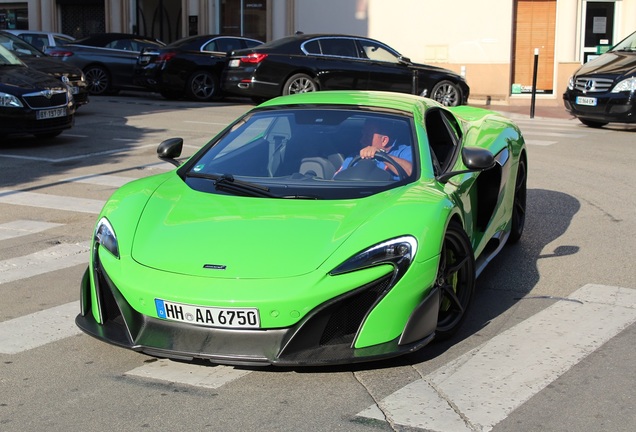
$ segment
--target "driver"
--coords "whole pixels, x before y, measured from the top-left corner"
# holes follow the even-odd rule
[[[398,144],[393,132],[388,122],[377,119],[368,118],[365,122],[362,131],[360,142],[362,147],[358,155],[363,159],[374,159],[376,152],[381,152],[393,160],[403,168],[406,173],[410,176],[412,172],[412,149],[410,145]],[[386,170],[395,176],[398,175],[397,170],[392,165],[376,160],[375,162],[380,169]],[[348,168],[354,157],[350,156],[344,160],[342,165],[336,174]]]

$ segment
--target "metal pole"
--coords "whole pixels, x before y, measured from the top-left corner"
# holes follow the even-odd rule
[[[533,79],[532,90],[531,105],[530,118],[534,118],[535,109],[536,95],[536,91],[537,75],[538,67],[539,49],[535,47],[534,54],[534,62]]]

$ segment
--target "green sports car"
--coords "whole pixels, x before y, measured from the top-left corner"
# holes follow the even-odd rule
[[[105,205],[95,227],[91,261],[81,283],[81,311],[75,322],[83,331],[103,341],[153,356],[186,360],[196,358],[232,365],[325,365],[375,360],[413,352],[435,339],[449,338],[463,323],[473,296],[476,277],[505,244],[520,240],[525,222],[527,157],[523,136],[511,120],[491,111],[466,106],[447,108],[430,99],[406,94],[350,91],[328,91],[277,97],[250,110],[183,163],[178,162],[184,141],[176,137],[160,143],[157,156],[176,165],[177,169],[131,182],[116,191]]]

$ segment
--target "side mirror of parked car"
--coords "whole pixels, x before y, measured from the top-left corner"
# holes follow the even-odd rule
[[[178,137],[163,140],[159,145],[157,149],[157,154],[160,160],[164,160],[171,163],[176,166],[180,166],[180,162],[175,159],[181,155],[183,144],[183,139]]]
[[[455,175],[472,172],[484,171],[494,167],[495,163],[494,155],[489,150],[477,147],[464,147],[462,151],[462,160],[467,169],[468,170],[452,171],[443,174],[437,177],[437,180],[442,183],[446,182]]]

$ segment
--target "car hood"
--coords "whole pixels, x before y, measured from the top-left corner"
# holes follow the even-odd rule
[[[367,221],[391,207],[391,200],[398,199],[399,193],[380,194],[363,199],[334,201],[239,197],[193,191],[178,178],[162,184],[149,199],[139,219],[132,246],[132,258],[142,265],[170,272],[208,277],[237,278],[270,278],[293,277],[314,271],[356,231]]]
[[[608,52],[585,64],[577,71],[575,75],[593,75],[602,74],[621,75],[636,74],[636,53],[632,52],[611,51],[613,52]]]
[[[32,56],[21,56],[20,59],[28,66],[42,72],[57,76],[65,75],[72,80],[76,80],[81,78],[81,70],[78,68],[65,63],[60,60],[52,58]]]
[[[32,68],[19,65],[21,66],[5,66],[0,69],[0,81],[4,91],[14,94],[22,94],[38,90],[49,89],[60,89],[64,88],[61,81],[48,74],[44,73]]]

